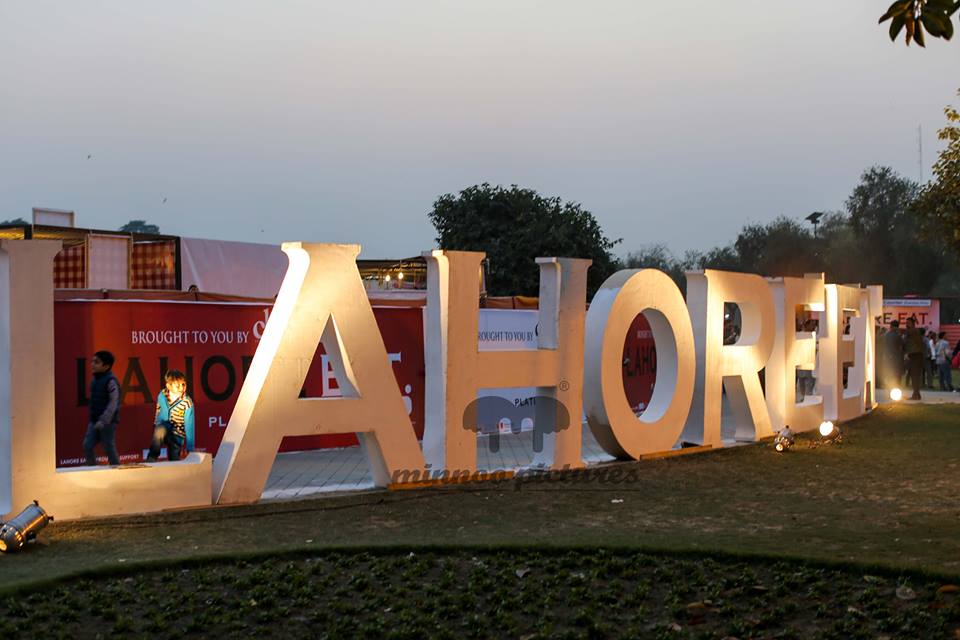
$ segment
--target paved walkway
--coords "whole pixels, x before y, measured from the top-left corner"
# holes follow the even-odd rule
[[[960,403],[960,392],[945,392],[926,389],[921,390],[921,401],[916,401],[908,400],[913,390],[907,389],[902,390],[903,398],[900,402],[908,404],[916,403],[925,404],[947,404]],[[886,391],[882,389],[878,390],[877,400],[879,404],[887,404],[891,402]]]
[[[262,496],[264,500],[295,499],[326,492],[371,490],[374,486],[364,453],[359,446],[343,448],[278,454]],[[499,451],[492,452],[487,436],[478,436],[478,471],[516,470],[531,465],[534,457],[532,431],[518,434],[501,435]],[[583,426],[583,458],[588,465],[613,460],[597,443],[588,426]],[[960,393],[923,390],[921,404],[960,403]],[[878,403],[883,404],[890,402],[885,391],[878,390]],[[724,430],[724,438],[732,442],[732,434]],[[908,404],[915,401],[903,400]]]
[[[358,446],[342,448],[278,454],[261,499],[293,499],[326,492],[367,490],[374,488],[371,474],[363,450]],[[499,435],[499,451],[492,451],[488,436],[478,436],[477,451],[477,470],[487,472],[519,469],[532,465],[534,457],[532,431],[518,434]],[[583,459],[588,465],[613,460],[600,446],[593,437],[589,428],[584,424],[582,440]]]

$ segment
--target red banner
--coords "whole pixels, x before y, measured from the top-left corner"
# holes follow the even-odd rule
[[[156,396],[162,388],[163,374],[169,369],[179,369],[187,375],[188,392],[195,402],[195,438],[197,451],[216,452],[268,317],[270,306],[258,304],[151,302],[129,301],[59,301],[55,303],[55,352],[57,467],[83,464],[82,442],[88,420],[90,360],[94,351],[109,350],[117,359],[112,371],[121,384],[121,412],[116,444],[122,461],[141,461],[151,442]],[[417,436],[422,437],[425,366],[421,308],[374,308],[374,313]],[[321,345],[307,375],[303,395],[307,397],[334,397],[340,393]],[[353,434],[285,438],[280,451],[353,445],[358,441]]]
[[[640,314],[635,318],[628,331],[624,343],[622,359],[624,391],[630,404],[636,415],[640,415],[644,410],[652,397],[656,376],[657,359],[654,341],[649,324],[644,316]]]

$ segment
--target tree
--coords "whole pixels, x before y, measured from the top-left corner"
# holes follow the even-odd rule
[[[950,105],[944,109],[948,124],[939,130],[938,138],[947,142],[947,146],[939,153],[937,161],[933,166],[933,181],[924,186],[915,204],[914,211],[922,221],[928,238],[936,238],[948,245],[955,256],[960,256],[960,111]]]
[[[664,270],[683,288],[680,278],[684,271],[706,268],[759,274],[767,276],[801,276],[806,273],[824,272],[828,282],[844,284],[882,284],[890,297],[907,294],[960,296],[960,265],[955,258],[960,255],[960,112],[948,107],[947,114],[950,125],[939,133],[949,143],[934,168],[937,181],[925,186],[918,200],[918,185],[886,167],[871,167],[864,172],[846,203],[847,212],[830,212],[822,217],[815,236],[802,221],[781,216],[766,224],[746,224],[733,243],[703,252],[689,252],[679,261],[661,244],[628,254],[626,265],[631,268],[650,267]],[[945,239],[949,240],[954,255],[949,255]],[[921,205],[924,218],[916,214]]]
[[[740,233],[734,244],[739,259],[740,269],[745,272],[781,276],[801,277],[805,273],[819,271],[822,261],[817,250],[816,242],[810,231],[798,221],[781,216],[766,225],[747,225]]]
[[[148,223],[144,220],[131,220],[118,230],[132,233],[157,234],[160,232],[158,225]]]
[[[925,32],[934,37],[950,41],[955,30],[951,18],[960,8],[960,0],[895,0],[880,18],[879,23],[890,20],[889,35],[893,42],[905,28],[905,43],[908,47],[911,41],[925,48]]]
[[[711,269],[729,271],[744,271],[741,259],[734,245],[729,245],[722,247],[717,247],[713,248],[704,254],[694,254],[692,268],[699,269]]]
[[[860,182],[846,202],[851,227],[861,247],[861,281],[882,284],[889,292],[897,294],[923,293],[929,290],[943,266],[943,248],[941,243],[924,242],[920,236],[922,227],[913,212],[919,186],[914,182],[899,175],[888,167],[875,167],[863,172]]]
[[[1,221],[0,225],[30,225],[27,221],[22,218],[18,217],[18,218]]]
[[[629,253],[622,267],[630,269],[658,269],[671,277],[682,291],[685,287],[685,271],[692,267],[683,260],[677,260],[666,246],[662,244],[654,244]]]
[[[592,213],[573,202],[563,203],[559,197],[543,197],[533,190],[520,188],[513,184],[509,189],[484,183],[463,189],[458,195],[446,194],[439,197],[428,215],[437,232],[436,240],[442,249],[484,251],[488,258],[487,291],[494,295],[537,295],[539,290],[539,269],[533,258],[549,256],[587,258],[594,261],[588,273],[588,294],[592,294],[606,278],[618,268],[617,260],[609,251],[620,241],[607,239]]]
[[[834,283],[851,283],[862,282],[869,285],[862,273],[862,255],[863,246],[852,229],[847,215],[842,210],[828,213],[821,218],[817,235],[817,252],[821,260],[814,272],[823,271],[826,275],[828,281]]]

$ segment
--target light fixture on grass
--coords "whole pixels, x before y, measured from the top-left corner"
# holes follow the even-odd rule
[[[29,505],[12,520],[0,526],[0,552],[8,552],[19,551],[27,543],[35,539],[37,535],[53,518],[46,513],[36,500]]]
[[[832,421],[823,421],[819,428],[820,435],[825,442],[840,442],[842,437],[840,430]]]
[[[778,432],[774,440],[774,447],[776,451],[781,453],[786,451],[793,445],[795,441],[793,433],[787,424],[784,429]]]
[[[890,390],[889,397],[891,401],[898,402],[902,399],[902,390],[899,388],[894,388]]]

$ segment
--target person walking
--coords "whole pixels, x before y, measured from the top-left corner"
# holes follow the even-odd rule
[[[91,383],[88,424],[82,444],[87,465],[92,466],[97,464],[95,449],[97,443],[101,445],[110,465],[119,465],[120,461],[116,447],[116,430],[119,422],[120,386],[111,369],[116,359],[111,352],[103,350],[95,353],[91,360],[91,368],[93,376]]]

